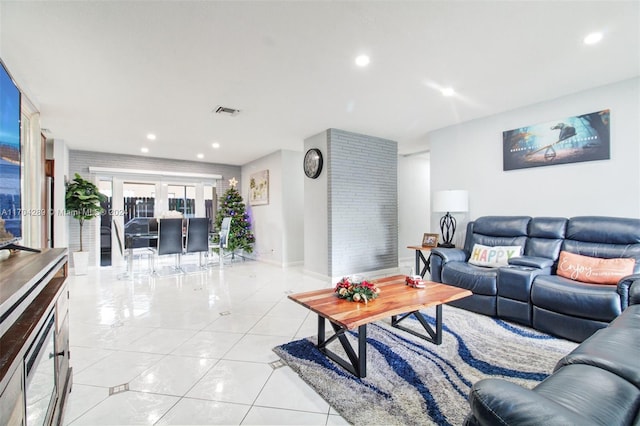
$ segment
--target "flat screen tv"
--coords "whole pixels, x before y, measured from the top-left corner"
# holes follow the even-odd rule
[[[21,184],[21,157],[20,123],[21,115],[21,93],[17,86],[12,79],[3,62],[0,59],[0,248],[13,248],[14,243],[20,240],[22,235]]]

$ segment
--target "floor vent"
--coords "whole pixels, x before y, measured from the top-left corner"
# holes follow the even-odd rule
[[[219,315],[222,316],[226,316],[231,314],[231,312],[229,311],[223,311],[225,312],[220,312]]]
[[[282,367],[286,365],[285,364],[282,360],[278,360],[274,361],[269,363],[269,364],[274,370]]]
[[[124,392],[129,391],[129,384],[127,383],[124,384],[112,387],[109,388],[109,396]]]

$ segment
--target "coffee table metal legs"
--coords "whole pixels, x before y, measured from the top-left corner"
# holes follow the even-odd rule
[[[317,345],[318,349],[330,359],[338,364],[351,373],[360,378],[366,378],[366,324],[358,327],[358,350],[357,354],[346,336],[347,330],[334,323],[329,321],[333,329],[335,334],[325,340],[325,318],[319,315],[318,318],[318,341]],[[398,318],[398,316],[391,316],[391,323],[392,326],[414,335],[437,345],[442,344],[442,305],[436,305],[436,318],[435,331],[430,325],[420,311],[415,311],[404,314]],[[426,335],[398,324],[412,314],[425,329]],[[335,340],[338,339],[348,357],[348,361],[326,347]]]
[[[396,315],[391,317],[391,325],[396,328],[397,328],[438,345],[442,344],[442,305],[436,305],[436,329],[434,330],[419,311],[410,312],[406,314],[403,314],[399,319]],[[402,321],[412,315],[418,320],[428,334],[420,333],[398,324]]]
[[[342,328],[334,323],[330,322],[335,334],[329,338],[325,340],[325,318],[318,316],[318,343],[316,347],[330,359],[337,363],[345,369],[360,378],[366,378],[366,324],[358,327],[358,352],[356,353],[347,338],[345,334],[348,330]],[[336,339],[338,339],[347,355],[349,362],[340,356],[328,349],[326,346]]]

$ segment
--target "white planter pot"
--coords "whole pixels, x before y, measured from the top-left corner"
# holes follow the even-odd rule
[[[88,259],[89,251],[79,251],[77,252],[73,252],[74,270],[75,275],[86,275],[88,271]]]

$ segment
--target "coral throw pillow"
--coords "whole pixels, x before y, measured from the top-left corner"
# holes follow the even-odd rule
[[[522,248],[519,246],[496,246],[492,247],[479,244],[474,244],[470,258],[468,263],[478,266],[498,267],[508,265],[508,260],[512,257],[517,257],[521,255]]]
[[[635,260],[631,258],[618,258],[606,259],[586,256],[570,253],[565,251],[561,251],[558,264],[557,273],[560,276],[581,282],[597,284],[609,284],[616,285],[620,279],[633,273],[635,264]]]

